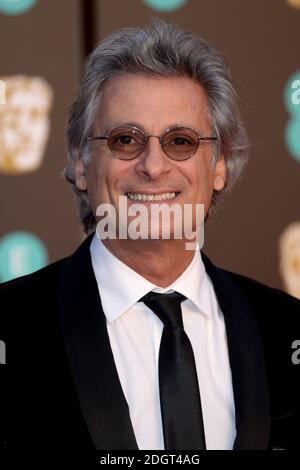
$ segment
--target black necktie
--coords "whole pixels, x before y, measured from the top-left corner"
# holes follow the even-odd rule
[[[184,331],[181,308],[181,303],[186,297],[176,292],[168,294],[160,294],[151,292],[140,299],[160,318],[164,325],[160,346],[159,357],[159,386],[165,450],[206,450],[201,403],[195,362],[192,347],[188,337]]]

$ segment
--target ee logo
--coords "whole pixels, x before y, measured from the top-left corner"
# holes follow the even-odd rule
[[[293,92],[291,98],[293,104],[298,105],[300,104],[300,79],[298,80],[294,80],[291,86],[293,90],[294,89],[297,90]]]
[[[287,148],[289,152],[296,160],[300,162],[300,69],[290,77],[285,88],[284,95],[284,99],[287,110],[290,115],[290,119],[287,124],[285,130],[285,140]]]
[[[175,10],[181,7],[185,4],[187,0],[144,0],[144,3],[149,7],[155,10],[157,10],[163,12],[170,12]]]
[[[41,240],[33,234],[29,232],[19,231],[9,233],[0,239],[0,282],[5,282],[38,270],[47,265],[48,261],[48,254],[46,248]]]
[[[34,4],[38,1],[36,0],[0,0],[0,12],[9,15],[16,15],[24,13],[34,6]]]

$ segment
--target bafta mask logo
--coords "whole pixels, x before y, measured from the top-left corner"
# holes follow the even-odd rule
[[[0,107],[0,172],[6,174],[20,174],[35,171],[41,164],[44,154],[49,134],[50,126],[50,121],[49,116],[53,99],[53,92],[50,86],[43,78],[19,75],[10,77],[0,77],[1,81],[5,83],[5,92],[6,104]]]
[[[300,0],[287,0],[287,3],[291,6],[295,8],[296,8],[300,9]]]
[[[279,243],[279,254],[280,258],[279,262],[280,272],[282,278],[286,289],[288,293],[300,299],[300,222],[294,222],[287,227],[280,236]]]

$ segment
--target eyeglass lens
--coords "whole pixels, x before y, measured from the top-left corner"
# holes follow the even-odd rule
[[[181,160],[188,158],[198,149],[198,137],[195,131],[188,128],[182,127],[168,130],[162,137],[163,146],[164,150],[169,157],[174,159]],[[108,144],[110,149],[115,153],[117,157],[125,159],[131,159],[138,155],[142,150],[147,140],[146,136],[139,130],[128,127],[114,129],[109,135]]]

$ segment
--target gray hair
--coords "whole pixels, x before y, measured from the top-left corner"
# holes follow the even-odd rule
[[[154,17],[149,25],[142,27],[125,27],[115,32],[100,42],[84,63],[81,80],[77,96],[71,106],[67,128],[68,164],[63,173],[76,194],[80,220],[86,233],[96,229],[96,220],[91,208],[87,192],[79,190],[75,185],[74,164],[77,154],[82,159],[85,167],[89,166],[90,156],[87,138],[92,130],[101,100],[101,94],[106,83],[114,77],[130,73],[153,77],[187,76],[195,80],[203,87],[207,95],[211,130],[219,139],[219,147],[212,160],[213,165],[222,153],[224,154],[227,171],[226,183],[222,190],[213,192],[211,204],[208,213],[209,218],[215,213],[225,195],[229,192],[244,169],[248,159],[248,141],[239,110],[239,100],[232,83],[231,75],[223,55],[198,36],[181,29],[176,25]]]

